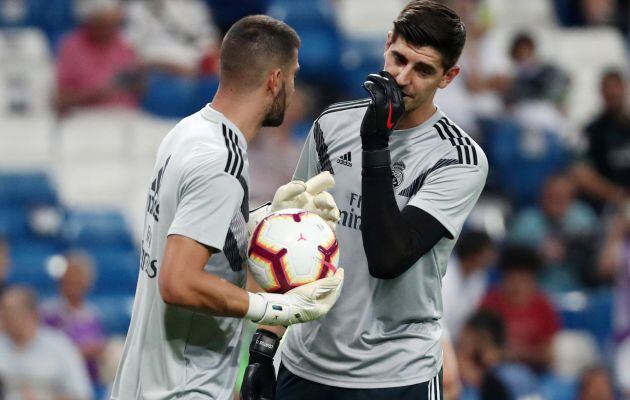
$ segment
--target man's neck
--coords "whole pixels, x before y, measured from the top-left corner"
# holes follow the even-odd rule
[[[421,125],[433,116],[436,110],[436,106],[433,104],[433,100],[427,102],[426,103],[410,113],[406,113],[402,118],[399,124],[396,129],[400,130],[413,128],[417,127]]]
[[[265,116],[265,111],[261,105],[262,101],[255,95],[246,96],[231,88],[219,87],[211,103],[211,107],[221,113],[233,123],[243,134],[248,143],[254,138],[260,129],[263,120]]]

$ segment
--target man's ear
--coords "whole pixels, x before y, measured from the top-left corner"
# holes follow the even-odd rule
[[[449,85],[452,81],[460,72],[460,68],[458,65],[454,65],[456,66],[451,67],[444,75],[441,80],[438,87],[441,89],[443,89]]]
[[[267,82],[267,91],[273,98],[277,95],[281,89],[282,85],[282,72],[280,68],[278,68],[270,71],[268,75]]]

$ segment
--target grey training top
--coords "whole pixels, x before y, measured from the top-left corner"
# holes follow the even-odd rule
[[[238,356],[242,323],[241,319],[210,316],[182,308],[166,305],[160,296],[157,277],[161,268],[163,255],[168,235],[174,234],[186,236],[200,243],[222,251],[213,254],[204,270],[244,288],[245,272],[241,266],[246,256],[248,205],[248,165],[245,139],[237,127],[220,113],[207,106],[200,111],[182,120],[164,139],[159,148],[148,196],[142,246],[142,258],[131,323],[127,337],[124,352],[113,387],[112,399],[126,400],[131,399],[158,400],[175,399],[231,399],[238,368]]]
[[[344,285],[340,298],[326,317],[318,321],[291,326],[282,353],[282,361],[291,372],[306,379],[328,385],[350,388],[379,388],[405,386],[427,381],[438,373],[442,364],[442,350],[440,346],[442,309],[441,284],[451,252],[466,219],[483,189],[488,171],[487,160],[481,148],[438,109],[431,118],[420,126],[411,129],[395,131],[390,140],[394,189],[399,208],[415,206],[434,216],[448,231],[453,238],[443,238],[400,277],[388,281],[370,277],[361,236],[361,154],[360,127],[368,100],[335,104],[324,111],[313,125],[293,178],[305,180],[324,170],[334,173],[336,184],[331,191],[342,215],[336,231],[340,247],[340,264],[346,271]]]

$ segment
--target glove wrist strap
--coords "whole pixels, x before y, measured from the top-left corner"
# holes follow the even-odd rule
[[[369,168],[390,167],[391,163],[391,160],[389,148],[384,148],[386,149],[363,151],[362,154],[362,168]]]
[[[279,337],[274,333],[270,331],[263,329],[258,329],[253,336],[250,345],[249,349],[250,353],[256,353],[273,359],[279,345],[280,341]]]

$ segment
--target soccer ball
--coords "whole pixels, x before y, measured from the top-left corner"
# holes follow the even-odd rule
[[[316,214],[298,209],[285,209],[271,214],[264,218],[256,228],[250,239],[248,250],[248,264],[251,272],[256,281],[265,291],[275,293],[284,293],[291,289],[334,274],[337,268],[339,256],[338,242],[332,229]]]

